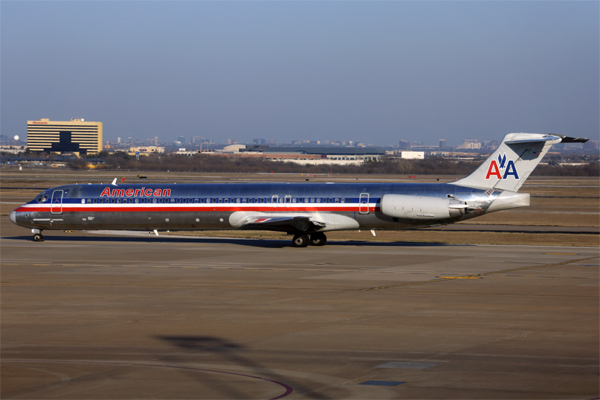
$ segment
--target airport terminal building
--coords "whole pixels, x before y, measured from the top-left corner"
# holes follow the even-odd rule
[[[71,119],[71,121],[51,121],[48,119],[41,119],[36,121],[27,121],[27,145],[30,151],[58,152],[60,153],[67,152],[83,154],[96,154],[102,151],[102,122],[89,122],[82,119]]]

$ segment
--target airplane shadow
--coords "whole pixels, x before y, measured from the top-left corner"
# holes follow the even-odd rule
[[[294,380],[288,376],[283,376],[267,368],[243,353],[249,351],[244,346],[217,337],[207,336],[190,336],[158,335],[153,338],[166,342],[170,345],[185,351],[186,355],[208,353],[216,355],[221,360],[230,365],[240,366],[251,371],[250,373],[260,375],[260,379],[265,379],[288,388],[285,394],[275,398],[285,397],[293,392],[304,397],[314,399],[329,399],[331,398],[320,393],[314,393],[314,390]],[[208,385],[214,390],[222,392],[227,398],[248,398],[247,394],[239,391],[232,385],[222,385],[207,379],[204,383]],[[189,359],[174,355],[168,355],[163,360],[175,363],[189,363]],[[198,377],[196,372],[185,371],[195,381]]]
[[[86,236],[54,236],[45,234],[45,240],[49,242],[114,242],[116,241],[126,243],[187,243],[192,244],[196,243],[217,244],[233,244],[243,246],[263,248],[284,248],[288,247],[292,248],[291,240],[269,239],[248,239],[226,238],[215,238],[193,237],[188,238],[165,236],[148,235],[148,237],[140,236]],[[328,241],[325,247],[336,246],[385,247],[430,247],[453,246],[473,246],[468,244],[451,244],[436,242],[407,242],[403,241],[389,242],[380,242],[348,240],[350,241]],[[32,241],[31,236],[14,236],[2,237],[3,240],[9,240]],[[309,246],[314,249],[320,248]]]

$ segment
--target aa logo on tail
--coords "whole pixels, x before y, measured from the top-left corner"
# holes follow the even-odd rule
[[[499,154],[498,160],[492,160],[488,169],[487,174],[485,179],[487,180],[494,176],[498,179],[506,179],[512,175],[515,179],[519,179],[518,173],[513,160],[507,160],[506,154]],[[501,171],[504,171],[503,175]]]

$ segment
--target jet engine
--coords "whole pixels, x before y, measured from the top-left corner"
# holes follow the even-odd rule
[[[419,220],[433,220],[457,217],[465,213],[468,206],[465,202],[458,201],[453,198],[442,198],[421,196],[386,194],[381,198],[380,207],[381,211],[384,215],[396,218]]]

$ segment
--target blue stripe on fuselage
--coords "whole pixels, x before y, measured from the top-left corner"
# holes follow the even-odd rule
[[[398,194],[420,196],[445,197],[449,194],[465,200],[474,200],[480,198],[488,198],[483,190],[468,188],[447,184],[379,183],[366,183],[362,184],[350,183],[336,183],[332,184],[312,183],[289,184],[283,183],[245,183],[239,184],[234,183],[230,184],[143,184],[104,185],[100,184],[84,185],[66,185],[50,189],[44,193],[51,194],[55,190],[64,190],[63,202],[74,202],[82,198],[99,198],[105,188],[126,190],[147,189],[170,189],[170,198],[234,197],[271,197],[276,195],[280,197],[290,196],[295,197],[344,197],[357,201],[361,193],[368,193],[371,199],[377,199],[386,194]],[[143,198],[155,196],[142,196],[138,191],[138,196],[123,196],[131,198]]]

